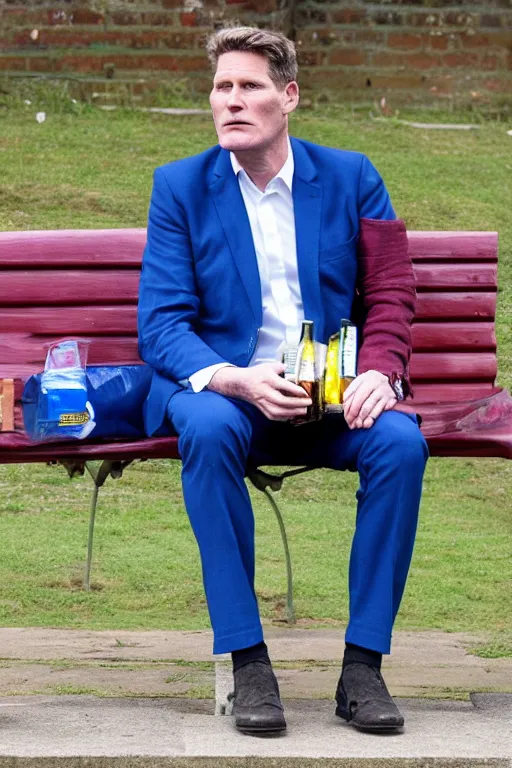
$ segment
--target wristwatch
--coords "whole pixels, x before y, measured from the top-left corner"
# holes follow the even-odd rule
[[[404,397],[403,385],[402,380],[398,378],[393,381],[389,377],[389,382],[398,402],[403,401]]]

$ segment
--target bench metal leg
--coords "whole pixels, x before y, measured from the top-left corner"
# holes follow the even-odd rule
[[[283,518],[277,504],[269,490],[266,487],[263,491],[267,498],[277,518],[279,526],[284,549],[287,575],[287,597],[286,606],[287,620],[289,624],[296,624],[296,618],[293,597],[293,580],[291,560],[286,532]]]
[[[112,469],[113,462],[105,459],[97,469],[93,462],[85,462],[85,467],[93,479],[94,485],[91,500],[88,535],[87,557],[84,572],[83,587],[85,591],[90,591],[90,577],[93,549],[94,527],[99,490],[106,480]]]
[[[98,497],[100,488],[105,482],[109,475],[115,479],[120,478],[125,468],[133,462],[129,461],[119,461],[103,460],[98,468],[95,466],[96,462],[85,462],[85,467],[93,479],[94,485],[91,501],[88,535],[87,557],[84,572],[83,587],[85,591],[90,591],[90,576],[92,560],[93,548],[94,528]]]
[[[259,469],[251,470],[247,472],[247,476],[255,488],[263,492],[266,496],[276,516],[279,526],[284,549],[287,575],[287,595],[286,608],[287,622],[290,624],[296,624],[296,618],[293,597],[293,577],[291,560],[286,531],[282,515],[274,498],[269,489],[275,492],[281,490],[283,480],[288,477],[310,471],[315,467],[302,467],[294,470],[289,470],[278,476],[272,475]]]

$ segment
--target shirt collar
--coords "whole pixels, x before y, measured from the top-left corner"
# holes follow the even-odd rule
[[[294,170],[294,159],[290,139],[287,139],[288,151],[288,155],[284,164],[280,170],[272,180],[281,179],[285,184],[290,192],[292,192],[292,186]],[[233,152],[230,152],[230,158],[233,170],[236,176],[242,171],[247,178],[249,178],[247,174],[238,161]]]

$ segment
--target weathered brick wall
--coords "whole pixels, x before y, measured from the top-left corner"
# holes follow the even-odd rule
[[[282,29],[296,39],[301,67],[300,86],[332,97],[333,92],[343,99],[370,99],[390,93],[395,102],[413,98],[424,100],[454,99],[484,103],[491,100],[512,101],[512,0],[103,0],[101,0],[0,0],[0,73],[70,73],[91,81],[96,91],[122,84],[129,86],[131,93],[154,89],[161,82],[187,82],[193,92],[208,90],[210,79],[203,50],[205,34],[226,20]]]
[[[512,0],[356,0],[342,0],[326,2],[319,0],[301,0],[296,14],[297,38],[303,83],[316,89],[330,86],[352,97],[359,93],[362,97],[392,91],[395,99],[404,94],[435,99],[451,99],[455,96],[466,101],[486,102],[494,95],[506,100],[512,98]]]

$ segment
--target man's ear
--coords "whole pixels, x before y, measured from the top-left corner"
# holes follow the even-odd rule
[[[288,114],[294,111],[298,105],[299,101],[299,87],[296,81],[290,81],[286,86],[284,90],[283,99],[283,114]]]

